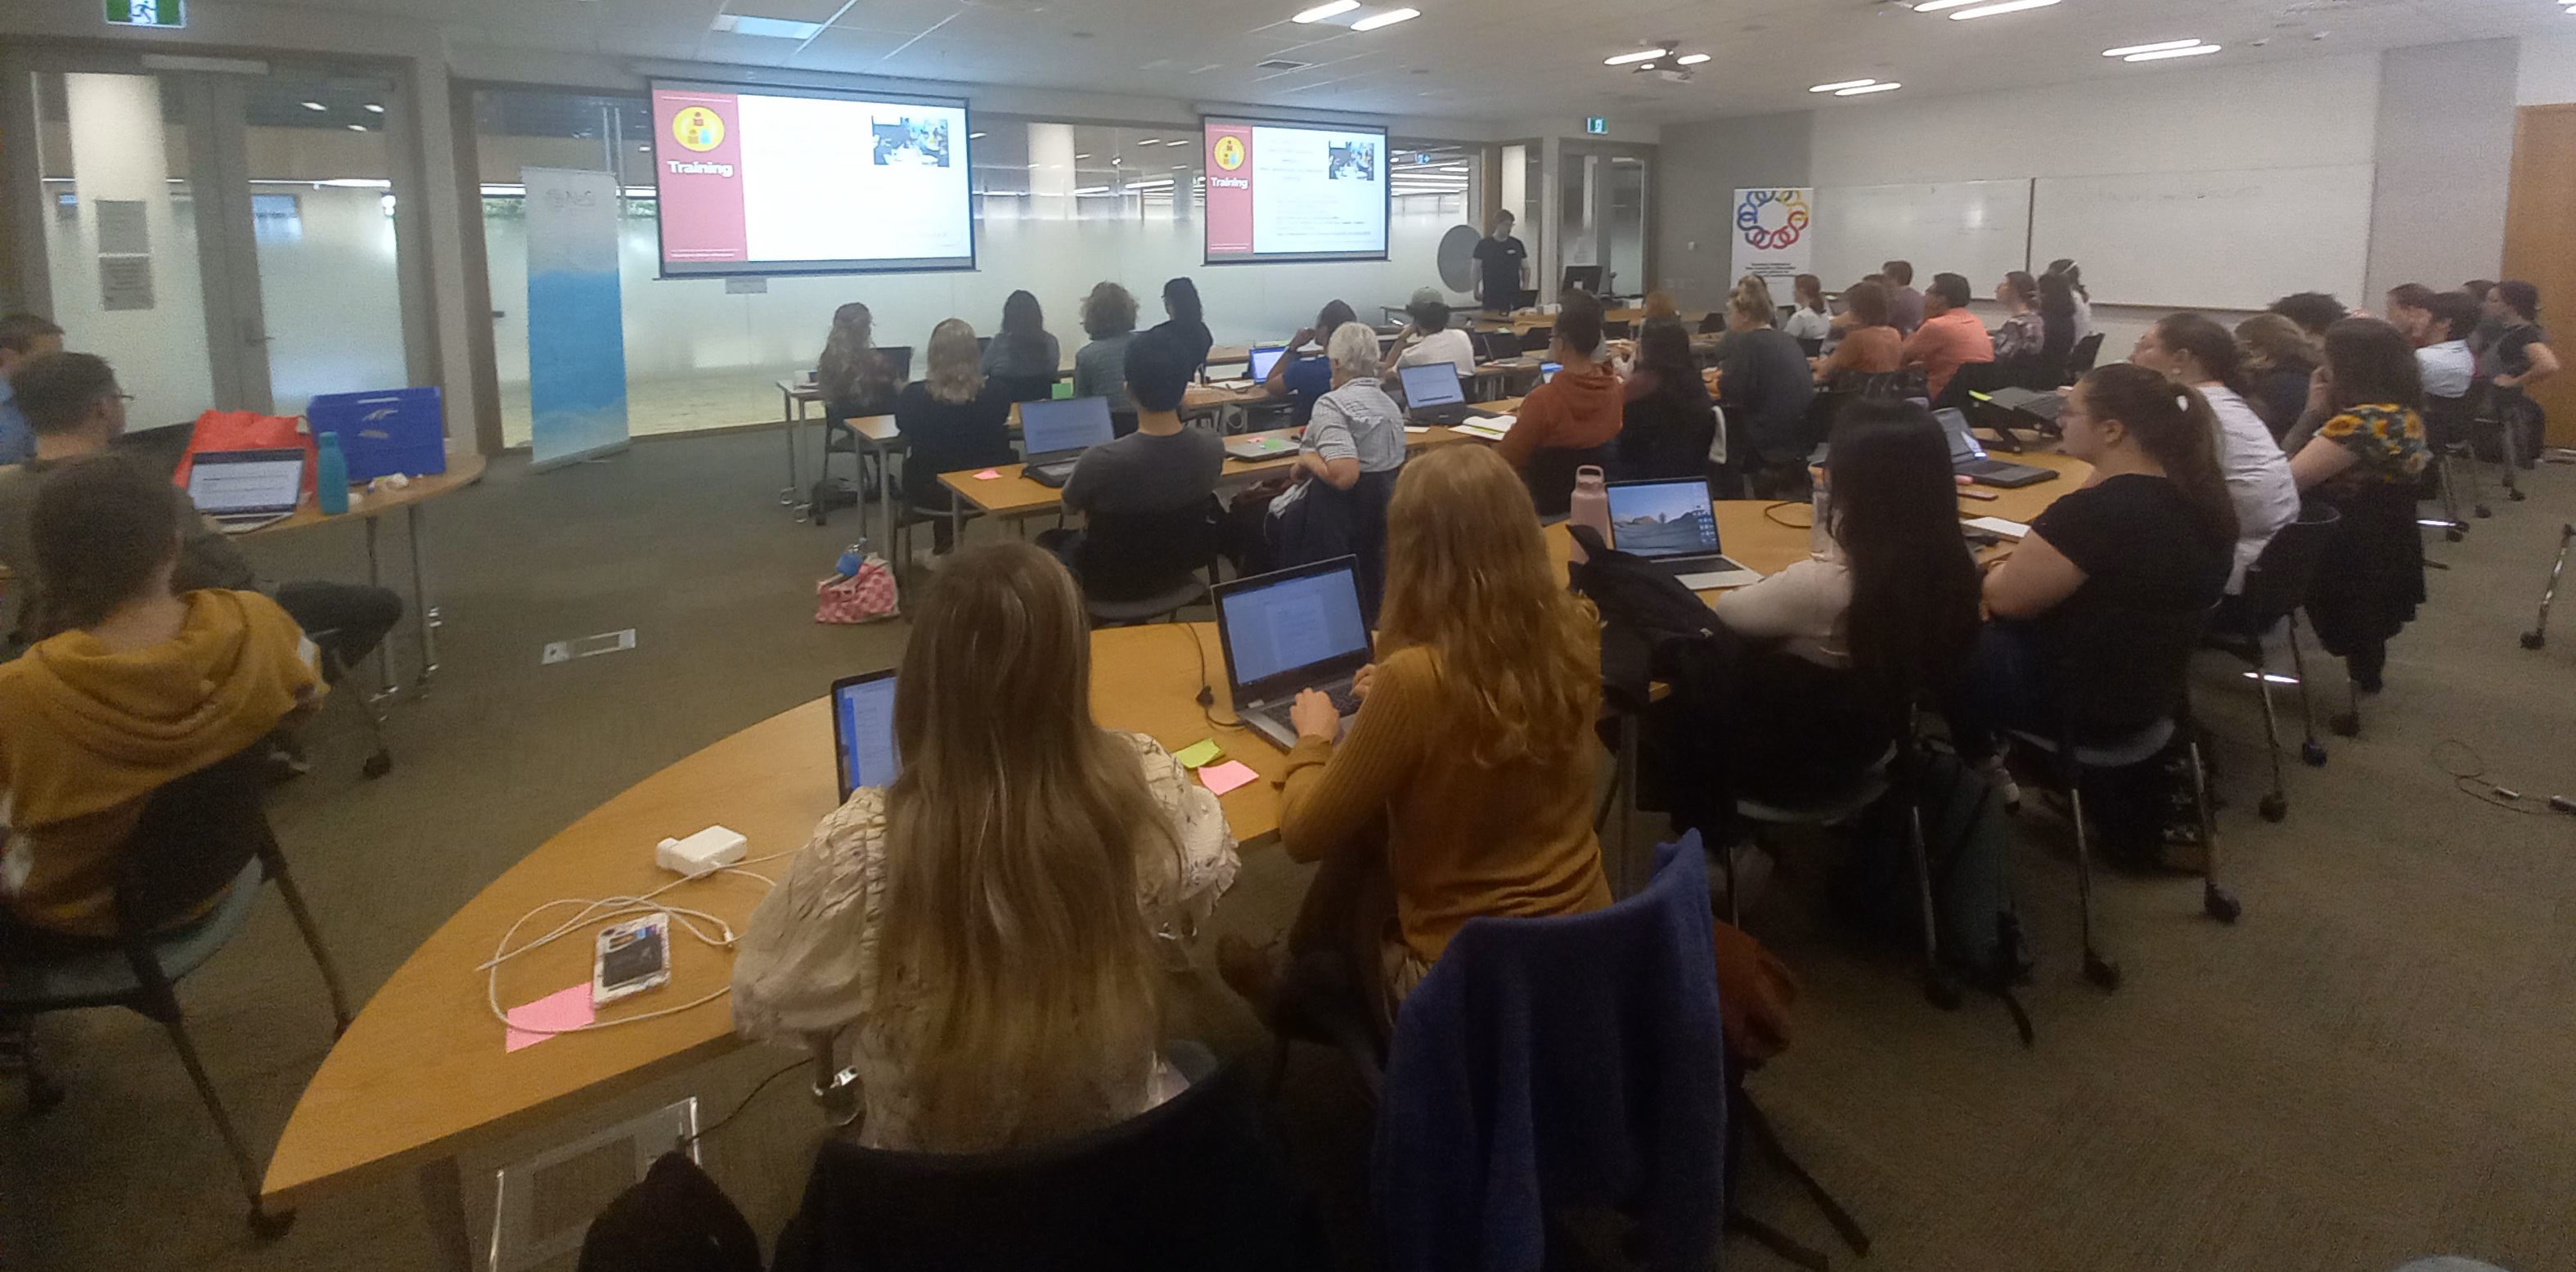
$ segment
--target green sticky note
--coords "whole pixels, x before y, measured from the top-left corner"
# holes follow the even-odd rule
[[[1188,768],[1197,769],[1219,758],[1223,751],[1213,739],[1206,739],[1175,753],[1175,758]]]

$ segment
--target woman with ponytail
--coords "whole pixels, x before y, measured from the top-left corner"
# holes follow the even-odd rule
[[[2037,516],[2015,550],[1986,575],[1982,594],[1991,617],[1947,712],[1963,755],[1992,757],[1995,730],[2008,727],[2055,728],[2060,722],[2049,680],[2051,669],[2110,614],[2200,612],[2215,604],[2228,578],[2239,521],[2217,455],[2218,424],[2204,395],[2139,365],[2116,364],[2090,371],[2074,388],[2060,417],[2066,453],[2093,465],[2092,477]]]
[[[2220,465],[2239,520],[2234,559],[2226,590],[2231,596],[2241,590],[2246,571],[2281,528],[2297,518],[2302,503],[2285,454],[2249,400],[2253,391],[2242,348],[2223,326],[2197,313],[2168,314],[2139,338],[2130,360],[2199,392],[2208,403],[2217,423],[2216,440]]]

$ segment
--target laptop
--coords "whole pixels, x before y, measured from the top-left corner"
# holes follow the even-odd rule
[[[1717,527],[1703,478],[1690,478],[1614,482],[1606,486],[1612,547],[1650,561],[1694,591],[1745,586],[1760,580],[1763,575],[1722,554]]]
[[[203,451],[193,457],[188,487],[189,497],[199,512],[228,534],[247,533],[284,519],[298,508],[307,457],[301,448]]]
[[[1562,364],[1551,361],[1541,363],[1540,369],[1541,373],[1540,380],[1542,384],[1552,382],[1553,376],[1562,369]]]
[[[1251,463],[1259,463],[1295,453],[1301,443],[1292,430],[1238,435],[1227,438],[1223,448],[1229,457]]]
[[[2019,488],[2055,479],[2060,475],[2052,469],[1989,459],[1983,445],[1976,439],[1965,414],[1955,408],[1942,408],[1933,412],[1947,436],[1955,473],[1969,478],[1976,484],[2000,488]]]
[[[1465,400],[1462,383],[1454,363],[1440,362],[1400,368],[1399,373],[1406,401],[1408,422],[1420,425],[1455,425],[1474,419],[1494,419],[1498,413],[1469,406]]]
[[[894,727],[896,671],[889,669],[838,679],[831,690],[837,770],[844,802],[859,787],[889,787],[901,771]]]
[[[1068,480],[1085,449],[1112,441],[1115,432],[1105,396],[1051,400],[1033,400],[1019,404],[1026,464],[1022,472],[1028,479],[1050,487],[1061,487]]]
[[[1317,689],[1330,695],[1346,726],[1359,707],[1349,690],[1354,674],[1372,660],[1370,637],[1361,613],[1355,557],[1345,557],[1220,584],[1214,590],[1219,635],[1235,712],[1247,728],[1286,751],[1298,740],[1288,712],[1300,690]]]
[[[1286,351],[1284,346],[1262,346],[1248,349],[1248,378],[1255,384],[1265,382]]]

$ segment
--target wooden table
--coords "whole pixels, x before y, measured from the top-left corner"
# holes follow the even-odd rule
[[[409,547],[411,586],[410,607],[420,643],[421,666],[412,688],[424,691],[438,669],[434,635],[442,620],[432,597],[421,534],[421,508],[431,500],[480,481],[487,463],[479,452],[448,453],[445,473],[411,477],[402,489],[377,492],[352,490],[347,512],[327,515],[308,499],[291,516],[239,536],[247,540],[356,519],[364,523],[369,583],[383,586],[379,547],[379,520],[398,510],[405,516]],[[393,697],[402,692],[394,677],[390,652],[380,642],[381,697]]]
[[[408,1169],[415,1172],[450,1268],[470,1269],[478,1243],[466,1232],[458,1151],[526,1131],[669,1073],[740,1049],[725,999],[661,1019],[553,1038],[516,1052],[503,1052],[503,1028],[488,1011],[483,963],[512,924],[548,900],[645,892],[672,878],[653,865],[652,843],[717,822],[745,834],[752,858],[797,850],[838,800],[828,700],[817,699],[744,729],[652,775],[554,835],[485,888],[428,938],[367,1003],[298,1100],[267,1170],[262,1196],[275,1205]],[[1093,710],[1102,726],[1145,733],[1175,751],[1209,737],[1263,776],[1220,799],[1229,824],[1246,849],[1275,841],[1285,754],[1246,731],[1212,726],[1196,701],[1202,656],[1223,717],[1233,716],[1212,623],[1115,628],[1093,633]],[[675,933],[669,985],[600,1013],[611,1020],[703,996],[729,983],[734,955]],[[589,979],[590,941],[569,937],[505,964],[499,979],[501,1003],[513,1006]],[[720,875],[674,888],[665,898],[742,924],[765,890],[756,879]],[[749,867],[772,878],[789,863],[782,860]]]

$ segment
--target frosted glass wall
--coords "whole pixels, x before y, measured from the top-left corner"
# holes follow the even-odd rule
[[[253,220],[275,413],[300,414],[313,395],[403,387],[408,384],[395,262],[395,230],[390,194],[382,189],[254,180]]]

